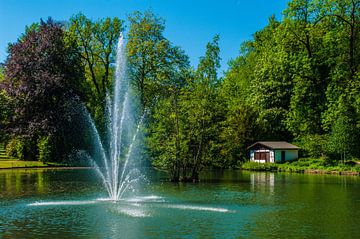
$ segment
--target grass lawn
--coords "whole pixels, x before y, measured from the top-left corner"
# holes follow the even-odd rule
[[[0,160],[0,169],[9,168],[14,168],[31,167],[46,167],[50,165],[46,164],[45,164],[41,162],[37,161],[29,161],[11,160]]]

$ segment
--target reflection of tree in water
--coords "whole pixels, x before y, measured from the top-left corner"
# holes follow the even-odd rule
[[[0,172],[0,198],[4,196],[8,196],[15,195],[13,196],[26,195],[33,195],[35,191],[38,194],[44,194],[48,185],[48,181],[46,179],[44,175],[44,169],[28,170],[15,169],[17,170],[5,170]]]

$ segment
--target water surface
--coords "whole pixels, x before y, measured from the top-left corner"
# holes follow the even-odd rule
[[[121,200],[116,202],[107,200],[107,195],[93,170],[60,170],[38,169],[36,170],[0,170],[0,238],[357,238],[360,232],[360,182],[359,177],[350,176],[312,175],[272,173],[256,173],[236,171],[207,172],[202,175],[202,182],[195,184],[178,184],[167,182],[165,176],[158,172],[150,173],[142,191],[131,193]]]

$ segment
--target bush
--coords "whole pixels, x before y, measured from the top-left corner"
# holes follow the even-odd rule
[[[358,172],[360,173],[360,165],[359,164],[357,165],[354,167],[353,166],[353,171]]]
[[[18,137],[16,137],[11,139],[8,143],[6,147],[6,152],[9,157],[12,157],[17,158],[21,160],[34,160],[34,159],[36,155],[36,145],[32,143],[33,142],[29,139],[22,138]]]
[[[22,139],[18,138],[14,138],[10,140],[6,146],[6,152],[9,157],[19,158],[20,159],[24,159],[25,157],[25,144]]]
[[[52,145],[51,140],[49,136],[45,137],[41,137],[38,141],[37,145],[38,149],[38,160],[42,162],[48,162],[51,160],[52,154]]]
[[[241,167],[242,169],[256,171],[277,171],[278,167],[278,164],[270,163],[263,163],[251,162],[247,162],[241,165]]]
[[[349,163],[348,165],[344,164],[339,164],[339,162],[335,160],[329,160],[325,158],[302,158],[297,161],[290,162],[286,162],[282,164],[269,163],[265,163],[247,162],[241,165],[241,168],[245,170],[257,171],[261,171],[294,172],[301,173],[307,170],[321,170],[329,172],[333,171],[342,172],[349,171],[360,172],[360,165],[355,162]]]

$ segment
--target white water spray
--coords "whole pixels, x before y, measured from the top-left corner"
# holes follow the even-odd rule
[[[123,196],[125,192],[133,188],[133,184],[139,181],[142,177],[139,172],[130,161],[133,161],[133,149],[135,144],[138,139],[138,136],[144,116],[142,116],[137,124],[134,124],[135,119],[130,103],[131,93],[129,81],[126,75],[126,65],[125,46],[123,36],[120,35],[117,48],[116,66],[114,90],[112,98],[107,95],[106,102],[107,106],[109,139],[109,149],[106,151],[93,122],[90,124],[95,135],[95,144],[99,147],[102,166],[101,166],[93,160],[94,168],[103,182],[111,200],[118,200]]]

